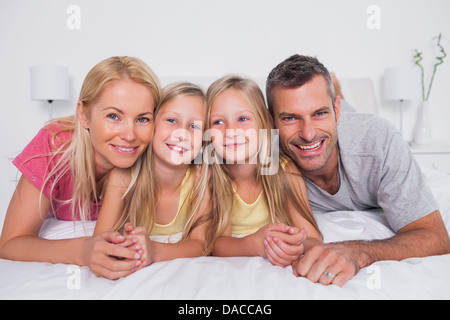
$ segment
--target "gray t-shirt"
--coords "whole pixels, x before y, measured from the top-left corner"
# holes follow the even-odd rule
[[[438,205],[432,194],[418,165],[411,152],[409,147],[400,134],[389,122],[374,115],[355,113],[341,113],[340,123],[338,129],[339,165],[339,190],[336,194],[332,195],[318,187],[311,181],[305,178],[306,188],[313,213],[323,213],[335,211],[364,211],[382,208],[392,228],[396,231],[438,209]]]

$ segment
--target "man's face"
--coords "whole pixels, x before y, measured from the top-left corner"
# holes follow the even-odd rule
[[[338,156],[337,143],[337,128],[340,116],[340,98],[336,97],[334,111],[331,97],[327,89],[327,82],[323,76],[317,75],[309,82],[299,88],[292,88],[274,87],[273,92],[273,112],[275,125],[279,130],[281,143],[284,150],[297,164],[302,172],[306,176],[325,175],[337,165]]]

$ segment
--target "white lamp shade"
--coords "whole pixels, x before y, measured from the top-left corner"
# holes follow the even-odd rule
[[[400,67],[398,68],[390,68],[386,69],[384,74],[383,91],[383,95],[386,100],[412,100],[417,99],[420,93],[419,84],[420,79],[419,74],[417,68],[409,67]]]
[[[36,100],[69,100],[69,77],[67,68],[59,66],[30,66],[30,73],[31,99]]]

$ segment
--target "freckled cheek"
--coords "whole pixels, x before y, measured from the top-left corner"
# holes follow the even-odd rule
[[[99,142],[106,142],[111,140],[118,134],[119,130],[115,126],[107,125],[98,125],[94,126],[91,126],[89,130],[90,136],[92,141]]]
[[[215,131],[213,135],[211,136],[211,140],[215,148],[222,147],[223,145],[223,132],[221,131]]]
[[[149,144],[153,137],[153,126],[151,126],[144,128],[140,128],[136,130],[136,132],[140,142],[144,144]]]
[[[196,133],[198,134],[191,134],[191,144],[193,149],[196,150],[200,150],[201,146],[202,148],[203,141],[203,137],[201,132]]]

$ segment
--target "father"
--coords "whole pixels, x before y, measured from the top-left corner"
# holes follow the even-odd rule
[[[314,282],[342,286],[362,268],[380,260],[400,260],[411,257],[422,257],[431,255],[446,254],[450,252],[450,240],[435,200],[426,183],[419,167],[402,137],[388,122],[376,116],[352,112],[341,113],[340,97],[335,95],[332,80],[328,71],[316,58],[294,55],[276,66],[269,74],[266,85],[268,106],[280,135],[283,150],[294,160],[304,176],[311,208],[315,214],[343,210],[353,210],[358,211],[382,208],[396,235],[389,239],[372,241],[349,241],[317,245],[306,252],[293,268],[296,276],[304,276]]]

